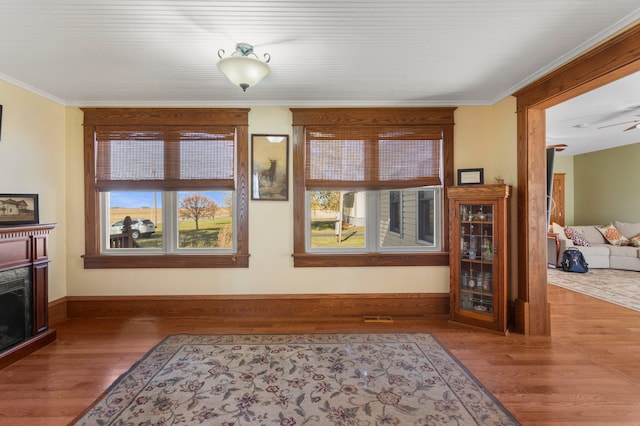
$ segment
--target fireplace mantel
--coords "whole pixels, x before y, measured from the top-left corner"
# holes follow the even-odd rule
[[[31,224],[28,225],[0,226],[0,271],[27,267],[31,270],[32,299],[32,334],[23,341],[0,352],[0,369],[23,357],[56,339],[56,331],[48,328],[48,237],[55,224]]]

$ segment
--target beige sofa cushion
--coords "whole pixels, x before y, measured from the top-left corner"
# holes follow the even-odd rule
[[[635,258],[639,257],[640,251],[637,247],[629,246],[613,246],[613,245],[609,247],[610,252],[610,256],[627,257],[635,257]]]
[[[607,244],[608,245],[598,245],[587,247],[576,247],[586,256],[602,256],[609,257],[611,254],[611,250],[612,246]]]
[[[582,234],[591,244],[608,244],[608,243],[603,236],[597,229],[595,226],[569,226]]]
[[[594,269],[603,268],[610,268],[610,245],[606,245],[598,245],[587,247],[577,247],[583,254],[590,268]]]
[[[616,221],[613,223],[617,230],[618,229],[623,236],[629,239],[640,234],[640,223],[628,223]]]

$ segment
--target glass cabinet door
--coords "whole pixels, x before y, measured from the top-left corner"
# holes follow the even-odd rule
[[[494,308],[494,212],[494,204],[469,204],[461,203],[459,208],[460,216],[460,250],[459,309],[463,311],[471,311],[481,315],[493,316]]]

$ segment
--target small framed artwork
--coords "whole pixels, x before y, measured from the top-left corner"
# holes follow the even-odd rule
[[[0,194],[0,225],[35,224],[39,223],[38,202],[38,194]]]
[[[471,169],[458,169],[458,185],[482,184],[484,183],[483,168],[475,168]]]
[[[260,134],[252,136],[251,158],[252,162],[251,171],[252,171],[251,200],[284,201],[288,201],[288,182],[289,178],[288,165],[288,151],[289,139],[288,135],[265,135]]]

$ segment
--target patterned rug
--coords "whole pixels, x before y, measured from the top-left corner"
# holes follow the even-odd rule
[[[430,334],[307,334],[303,335],[174,335],[166,338],[109,387],[105,395],[77,421],[76,425],[269,425],[513,425],[519,424],[489,392]]]
[[[609,269],[591,269],[586,273],[579,273],[565,272],[561,269],[555,269],[551,268],[547,270],[548,272],[548,282],[555,285],[609,302],[640,312],[640,272],[632,271]]]

